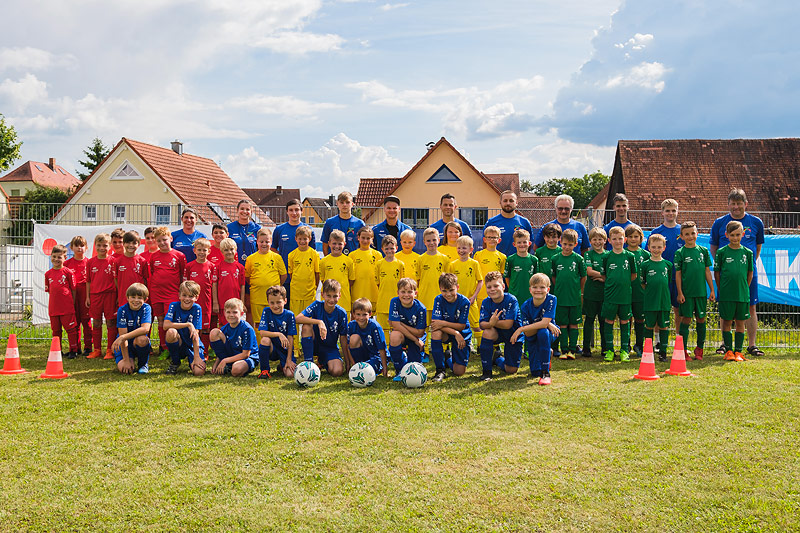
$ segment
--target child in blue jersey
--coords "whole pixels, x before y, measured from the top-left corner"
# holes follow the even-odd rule
[[[120,307],[117,312],[117,327],[119,331],[119,335],[111,347],[119,371],[124,374],[130,374],[136,371],[141,374],[149,373],[149,356],[151,347],[149,337],[152,320],[151,307],[145,302],[150,294],[146,286],[140,283],[133,283],[127,288],[126,295],[128,303]],[[134,354],[136,359],[134,363]]]
[[[258,378],[262,379],[269,378],[269,361],[275,359],[279,361],[278,371],[283,373],[287,377],[293,377],[296,366],[296,359],[293,352],[294,346],[294,338],[297,334],[295,316],[292,312],[285,308],[287,300],[287,294],[284,286],[277,285],[271,287],[266,291],[268,306],[262,313],[258,329],[261,335],[261,342],[259,352],[261,373]]]
[[[386,356],[386,344],[383,329],[374,318],[371,318],[372,310],[372,303],[367,298],[359,298],[353,304],[353,319],[348,325],[348,338],[349,356],[348,367],[359,362],[365,362],[371,365],[377,375],[381,374],[387,378],[388,370]]]
[[[515,331],[522,326],[517,298],[513,295],[504,292],[503,274],[498,271],[490,271],[484,278],[487,296],[481,304],[479,324],[483,332],[479,350],[483,372],[481,379],[486,382],[492,378],[492,366],[496,363],[499,369],[509,374],[515,374],[520,366],[523,350],[523,338],[512,343],[511,338]],[[493,362],[494,344],[504,343],[504,355],[499,357]]]
[[[347,344],[347,313],[338,303],[341,292],[341,285],[337,280],[328,279],[323,281],[322,290],[323,301],[315,301],[295,317],[296,323],[302,325],[301,332],[301,345],[305,361],[313,361],[315,354],[320,368],[326,368],[329,374],[334,377],[343,375],[344,370],[343,361],[336,341],[340,342],[346,358],[350,360]]]
[[[164,318],[164,328],[166,332],[166,342],[171,362],[165,374],[176,375],[182,359],[187,357],[192,373],[196,376],[204,375],[206,368],[204,346],[200,338],[199,333],[202,328],[202,308],[196,303],[200,293],[200,286],[195,281],[183,281],[179,287],[179,301],[170,303],[168,310]]]
[[[531,277],[530,286],[531,299],[527,300],[522,306],[520,311],[522,326],[515,331],[511,338],[512,343],[517,341],[521,335],[525,334],[528,349],[531,378],[539,377],[538,385],[551,385],[550,369],[551,343],[560,333],[560,329],[554,323],[557,304],[556,296],[549,294],[550,280],[548,276],[542,273],[538,273]]]
[[[395,381],[401,381],[399,374],[407,362],[421,362],[425,339],[425,332],[427,325],[427,311],[424,305],[416,299],[417,291],[417,283],[413,278],[402,278],[397,282],[398,296],[393,298],[390,303],[389,316],[389,323],[391,327],[389,352],[396,372]]]
[[[454,375],[460,376],[465,373],[470,353],[470,344],[472,333],[468,318],[471,303],[467,297],[458,293],[458,280],[456,275],[452,273],[442,273],[439,278],[440,294],[435,297],[431,320],[431,351],[436,367],[436,372],[433,381],[440,382],[446,377],[445,366],[451,367]],[[452,346],[452,358],[445,359],[443,343],[450,341]]]
[[[259,361],[259,346],[255,331],[251,325],[242,319],[245,311],[244,302],[237,298],[231,298],[224,303],[224,313],[227,323],[220,328],[213,329],[210,333],[211,345],[216,355],[216,360],[212,368],[212,373],[218,375],[229,374],[235,377],[244,377],[254,370]]]

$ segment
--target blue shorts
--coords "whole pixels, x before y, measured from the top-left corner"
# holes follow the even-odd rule
[[[269,361],[278,360],[281,367],[285,366],[287,360],[288,354],[288,350],[284,349],[280,344],[280,342],[273,342],[271,346],[271,352],[269,356]],[[292,362],[296,363],[296,359],[294,355],[292,357]],[[265,350],[265,346],[261,346],[259,350]]]
[[[515,329],[504,329],[494,328],[498,333],[498,339],[495,343],[504,343],[504,350],[505,364],[506,366],[518,368],[520,365],[523,353],[524,341],[523,342],[524,337],[522,334],[515,344],[510,341]]]
[[[467,367],[470,354],[470,349],[472,337],[471,335],[465,339],[465,344],[464,348],[459,348],[456,340],[448,335],[448,340],[443,340],[443,344],[449,342],[451,346],[452,360],[454,365],[456,364]]]
[[[141,349],[141,355],[137,354],[137,349],[134,345],[133,340],[128,340],[127,345],[129,358],[133,359],[137,359],[137,362],[140,368],[149,362],[150,343]],[[123,360],[121,348],[114,351],[114,359],[117,364]]]
[[[329,347],[319,344],[315,342],[315,355],[320,364],[326,365],[332,360],[342,360],[338,347]]]
[[[243,360],[248,364],[248,369],[244,375],[250,374],[255,368],[259,361],[252,357],[248,357]],[[233,363],[229,363],[225,365],[225,372],[230,373],[232,369]]]
[[[361,361],[356,360],[355,363],[364,362],[370,365],[374,369],[376,376],[381,374],[382,370],[382,363],[380,355],[373,355],[366,359]]]
[[[177,346],[171,345],[168,342],[168,348],[171,357],[173,354],[173,350],[177,350],[176,356],[177,355],[179,359],[187,359],[190,365],[193,363],[194,353],[192,345],[184,342]],[[201,360],[205,361],[204,347],[200,345],[199,350],[199,355]]]

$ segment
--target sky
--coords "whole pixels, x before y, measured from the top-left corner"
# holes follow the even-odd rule
[[[3,11],[10,16],[0,38],[0,110],[24,142],[20,162],[52,158],[76,174],[83,151],[96,136],[112,147],[123,137],[168,147],[171,140],[182,140],[185,152],[212,158],[242,187],[297,187],[304,196],[324,196],[344,190],[356,191],[360,177],[400,177],[425,154],[425,145],[444,136],[480,170],[487,173],[516,173],[532,182],[613,170],[616,142],[621,139],[797,137],[800,120],[800,45],[794,37],[800,13],[797,2],[606,0],[410,1],[322,0],[136,0],[56,2],[10,0]]]

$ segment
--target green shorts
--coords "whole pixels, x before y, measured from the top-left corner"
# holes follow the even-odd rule
[[[581,306],[568,306],[556,305],[555,320],[556,325],[573,325],[582,323]]]
[[[645,328],[652,329],[657,325],[660,329],[668,329],[670,325],[670,317],[671,313],[670,309],[665,311],[644,311]]]
[[[685,302],[681,304],[679,308],[680,316],[690,318],[694,316],[699,319],[703,319],[706,317],[707,309],[707,297],[687,297]]]
[[[618,317],[621,320],[630,320],[632,315],[631,304],[613,304],[605,301],[602,306],[601,315],[602,319],[612,321]]]
[[[721,319],[729,321],[732,320],[742,321],[750,318],[749,307],[749,302],[742,302],[722,301],[718,303],[718,308]]]
[[[596,317],[600,316],[603,302],[600,300],[596,301],[592,300],[584,300],[583,303],[582,308],[584,316],[586,316],[587,320],[592,320]]]
[[[644,301],[633,301],[631,304],[632,313],[633,319],[641,321],[644,317]]]

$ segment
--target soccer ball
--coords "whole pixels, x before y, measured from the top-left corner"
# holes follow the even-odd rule
[[[294,377],[297,384],[302,387],[312,387],[318,384],[320,379],[320,368],[314,363],[309,361],[305,361],[297,364]]]
[[[402,383],[409,388],[418,388],[423,386],[427,380],[427,370],[421,363],[415,362],[410,362],[405,365],[401,371]]]
[[[349,380],[354,387],[361,388],[369,387],[375,382],[376,376],[374,369],[371,365],[365,362],[358,362],[353,365],[349,371]]]

